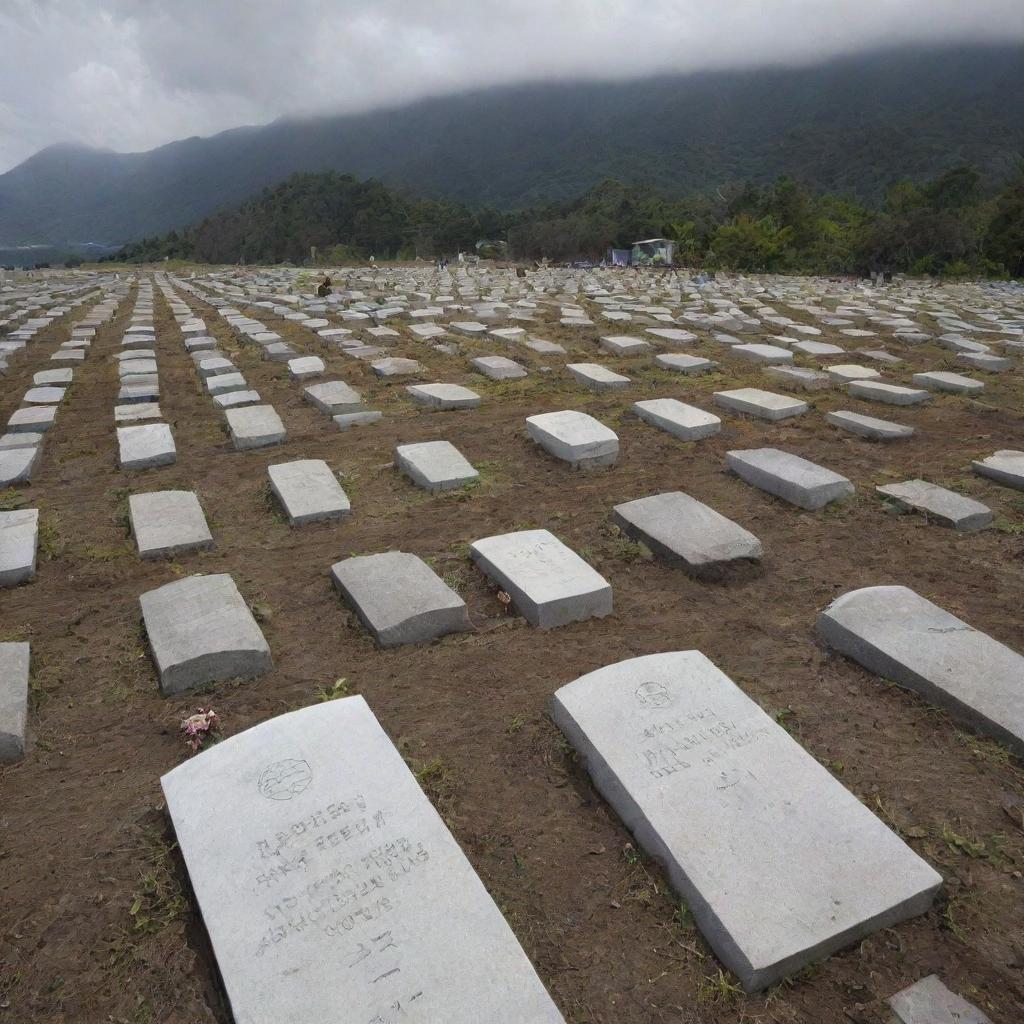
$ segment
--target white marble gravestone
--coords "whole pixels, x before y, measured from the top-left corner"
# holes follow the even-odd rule
[[[39,513],[38,509],[17,509],[0,512],[0,587],[10,587],[34,579],[36,572]]]
[[[553,719],[583,759],[595,784],[644,848],[664,865],[672,885],[686,899],[703,936],[748,992],[762,989],[873,932],[927,911],[942,878],[699,651],[684,651],[638,657],[597,670],[556,691],[552,704]]]
[[[522,531],[485,538],[474,542],[469,549],[473,561],[510,596],[517,611],[537,628],[550,628],[585,619],[610,615],[613,610],[611,585],[578,555],[547,530]]]
[[[1024,755],[1024,657],[904,586],[877,586],[850,591],[833,601],[818,617],[817,631],[831,647],[877,674],[915,692],[981,732],[999,738],[1019,755]]]
[[[200,503],[194,491],[170,490],[136,494],[129,496],[129,516],[132,530],[141,558],[165,557],[187,551],[213,547],[213,539]]]
[[[346,518],[351,512],[350,502],[333,471],[324,460],[306,459],[271,465],[267,469],[271,488],[284,509],[291,527],[317,521]]]
[[[25,740],[29,681],[30,645],[26,642],[2,642],[0,646],[0,763],[8,763],[20,759],[25,751]]]
[[[160,779],[169,812],[237,1024],[564,1024],[562,1018],[495,903],[362,697],[349,697],[282,715],[228,739],[180,765]]]
[[[886,1000],[894,1015],[894,1024],[992,1024],[990,1018],[977,1008],[947,988],[936,975],[929,975]]]

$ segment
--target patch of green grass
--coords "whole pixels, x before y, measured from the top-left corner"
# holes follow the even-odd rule
[[[343,698],[352,695],[352,689],[346,678],[338,678],[334,683],[327,687],[323,687],[318,690],[316,697],[317,701],[321,703]]]
[[[715,974],[702,977],[698,983],[697,992],[697,1000],[699,1006],[727,1006],[736,1002],[742,995],[742,990],[739,985],[733,982],[720,967]]]
[[[55,560],[64,552],[65,545],[54,518],[49,515],[40,514],[38,525],[38,549],[43,558],[47,560]]]
[[[9,511],[24,507],[27,503],[28,496],[26,492],[17,489],[12,487],[0,490],[0,511]]]

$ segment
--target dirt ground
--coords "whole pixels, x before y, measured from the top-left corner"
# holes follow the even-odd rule
[[[456,358],[405,337],[393,351],[422,359],[431,379],[466,383],[485,397],[478,411],[429,414],[303,329],[268,313],[263,319],[302,352],[316,353],[387,415],[377,426],[342,432],[307,402],[282,365],[263,361],[210,311],[191,303],[254,387],[278,409],[289,433],[283,447],[235,453],[212,401],[202,393],[176,324],[156,290],[161,406],[178,443],[176,465],[133,475],[117,469],[113,418],[117,381],[114,361],[135,294],[100,331],[62,407],[32,487],[0,493],[4,506],[41,509],[41,561],[35,582],[0,594],[0,639],[32,641],[32,749],[21,764],[0,769],[0,1021],[21,1024],[228,1024],[230,1016],[161,798],[158,777],[188,756],[178,723],[200,705],[216,707],[227,735],[313,702],[339,679],[365,698],[413,767],[571,1024],[794,1022],[882,1022],[885,998],[933,971],[1001,1024],[1024,1020],[1024,828],[1003,806],[1024,794],[1022,764],[996,743],[978,739],[920,700],[821,648],[812,632],[816,616],[836,595],[860,586],[903,583],[1018,651],[1024,650],[1024,496],[971,474],[970,459],[1024,445],[1024,389],[1018,372],[989,378],[981,401],[941,396],[925,407],[898,411],[832,393],[810,395],[812,414],[777,426],[726,414],[720,436],[688,445],[639,422],[628,410],[637,398],[672,396],[712,409],[710,393],[727,385],[771,383],[716,344],[694,346],[722,363],[722,373],[685,379],[640,360],[601,360],[635,378],[632,389],[602,396],[582,391],[555,360],[516,350],[533,371],[526,380],[498,385],[470,372],[466,359],[501,347],[467,340]],[[639,854],[547,716],[552,692],[586,672],[632,656],[681,649],[700,649],[944,876],[942,892],[928,915],[876,934],[762,994],[744,996],[716,961],[654,862]],[[261,622],[277,667],[256,682],[221,684],[181,698],[161,699],[140,622],[139,594],[192,572],[230,572]],[[508,614],[468,559],[469,542],[493,533],[546,526],[595,566],[614,586],[615,616],[544,632]],[[342,557],[394,548],[421,555],[466,598],[477,631],[420,646],[380,652],[331,588],[329,567]],[[609,524],[613,504],[673,488],[684,490],[757,534],[767,551],[761,571],[704,584],[650,559]],[[850,501],[812,514],[777,501],[725,472],[725,451],[765,444],[789,449],[851,477],[858,491]],[[129,492],[189,488],[199,494],[217,544],[214,550],[151,563],[138,559],[126,525]],[[348,521],[289,528],[266,487],[268,463],[321,457],[341,473],[355,512]],[[579,475],[537,450],[525,436],[524,416],[562,408],[584,409],[620,433],[622,454],[611,470]],[[919,476],[961,490],[997,511],[996,527],[963,537],[915,515],[897,515],[874,496],[873,485]],[[432,497],[399,476],[391,464],[395,444],[440,438],[451,440],[482,472],[480,486]],[[884,446],[839,433],[823,421],[834,407],[914,424],[911,440]],[[5,419],[69,328],[51,326],[0,382],[0,413]],[[594,359],[598,334],[638,330],[562,329],[554,322],[533,331]],[[911,349],[895,380],[952,362],[952,354],[928,344]]]

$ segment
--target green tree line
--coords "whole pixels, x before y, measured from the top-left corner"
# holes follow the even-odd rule
[[[818,192],[788,177],[766,186],[750,185],[674,199],[652,187],[606,180],[573,200],[509,212],[411,196],[371,179],[364,182],[338,173],[297,174],[232,209],[221,211],[186,229],[130,244],[115,258],[135,262],[181,259],[207,263],[334,264],[373,257],[378,260],[449,257],[483,239],[506,241],[513,258],[564,261],[602,259],[610,248],[625,248],[638,238],[665,237],[677,241],[677,263],[710,269],[825,274],[857,274],[880,271],[943,275],[1024,276],[1024,161],[1012,178],[996,190],[984,190],[979,172],[963,165],[926,182],[898,181],[887,188],[881,207],[872,207],[850,197]]]

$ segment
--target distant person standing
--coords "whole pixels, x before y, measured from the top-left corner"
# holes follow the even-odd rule
[[[322,298],[328,296],[331,292],[332,282],[329,276],[325,274],[323,279],[316,288],[316,296]]]

